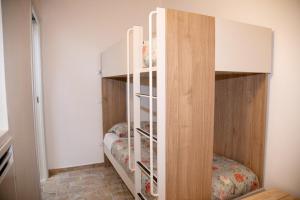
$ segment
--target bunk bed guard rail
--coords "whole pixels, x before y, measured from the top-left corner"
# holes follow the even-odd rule
[[[129,28],[127,31],[127,68],[127,117],[128,139],[128,167],[130,171],[134,172],[135,170],[135,168],[130,165],[132,165],[131,158],[131,115],[130,110],[131,112],[130,105],[130,35],[134,30],[133,28]]]
[[[157,15],[157,11],[151,11],[149,15],[149,52],[148,50],[149,56],[149,91],[150,99],[149,97],[150,102],[149,103],[150,111],[149,115],[150,131],[150,192],[152,196],[158,197],[158,194],[154,192],[154,175],[153,156],[153,86],[153,70],[152,53],[153,43],[152,45],[153,39],[152,41],[153,33],[153,16],[155,16]]]

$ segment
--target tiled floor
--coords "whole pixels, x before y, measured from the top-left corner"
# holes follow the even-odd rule
[[[101,166],[98,167],[68,172],[61,173],[57,175],[51,177],[49,180],[42,184],[42,200],[132,200],[134,199],[129,191],[125,185],[117,174],[112,167],[107,167]]]

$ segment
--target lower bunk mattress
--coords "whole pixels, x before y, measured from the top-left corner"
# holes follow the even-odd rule
[[[219,200],[232,199],[238,197],[255,190],[259,188],[259,184],[257,176],[247,167],[233,160],[229,159],[225,157],[214,154],[213,161],[212,191],[212,200]],[[128,155],[128,138],[120,138],[111,133],[105,134],[104,144],[110,151],[112,155],[116,160],[124,169],[127,173],[131,180],[134,182],[134,174],[129,170],[128,165],[129,160]],[[141,139],[141,150],[142,163],[149,168],[150,153],[149,152],[149,141],[145,139],[146,140]],[[142,173],[142,178],[141,182],[142,186],[142,193],[148,200],[156,199],[150,195],[150,178],[146,175]],[[157,169],[156,158],[156,150],[154,147],[154,173],[156,174]],[[133,139],[131,145],[131,150],[133,155]],[[130,163],[133,164],[134,155],[133,157],[132,155]]]

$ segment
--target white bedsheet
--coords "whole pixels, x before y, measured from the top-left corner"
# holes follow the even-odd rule
[[[106,133],[104,137],[104,138],[103,142],[106,147],[111,151],[112,145],[115,141],[119,139],[119,138],[116,134],[112,133]]]

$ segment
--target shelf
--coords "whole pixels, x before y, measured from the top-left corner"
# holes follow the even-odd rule
[[[137,161],[137,163],[140,169],[149,177],[150,177],[150,170],[143,164],[139,161]],[[154,174],[153,176],[153,179],[156,184],[157,184],[157,178]]]
[[[142,129],[138,128],[137,127],[137,131],[141,134],[149,139],[150,138],[150,134],[146,131]],[[157,142],[157,138],[158,137],[154,136],[153,137],[154,142]]]
[[[146,98],[150,98],[150,96],[146,94],[136,93],[136,96],[139,97]],[[157,99],[157,97],[156,96],[152,96],[153,99]]]

